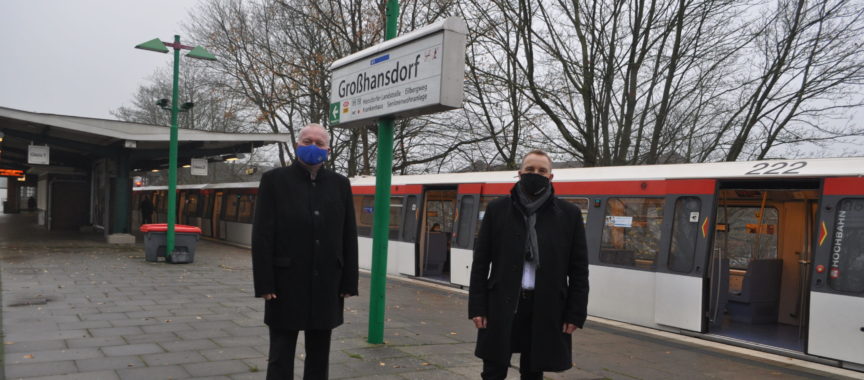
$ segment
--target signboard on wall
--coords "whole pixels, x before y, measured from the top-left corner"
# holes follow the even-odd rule
[[[343,127],[358,126],[384,116],[391,116],[395,118],[428,114],[461,107],[464,95],[464,63],[467,26],[462,18],[452,17],[335,61],[331,66],[331,80],[329,118],[330,125]]]
[[[191,167],[191,175],[200,176],[206,176],[208,173],[208,167],[207,163],[208,163],[207,159],[199,159],[193,158],[190,163]]]
[[[28,145],[28,164],[46,165],[50,165],[50,149],[47,145],[43,146],[35,145]]]

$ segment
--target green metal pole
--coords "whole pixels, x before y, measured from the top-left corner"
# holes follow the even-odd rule
[[[171,117],[168,177],[168,198],[167,221],[166,244],[166,260],[170,260],[171,255],[174,249],[175,239],[176,206],[177,198],[176,192],[178,141],[178,110],[179,85],[180,35],[174,35],[174,45],[173,80],[172,86]]]
[[[372,344],[384,344],[383,337],[385,306],[389,224],[391,175],[392,171],[394,122],[392,117],[379,118],[378,129],[378,155],[376,167],[376,191],[374,205],[372,272],[370,290],[370,303],[368,337],[368,342]],[[397,34],[397,25],[399,9],[398,0],[388,0],[386,7],[385,41],[394,38]]]
[[[114,222],[110,233],[129,233],[130,192],[129,161],[129,153],[125,148],[121,148],[114,157],[117,161],[117,176],[115,179],[115,195],[113,203]]]

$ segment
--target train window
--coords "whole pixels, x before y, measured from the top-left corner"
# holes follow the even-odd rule
[[[186,202],[187,202],[185,210],[186,215],[193,216],[198,216],[198,198],[199,198],[198,194],[193,194],[189,193],[191,194],[187,194]]]
[[[167,209],[167,197],[166,192],[162,191],[158,191],[160,192],[154,192],[154,196],[157,200],[156,205],[156,210],[160,211],[164,213]]]
[[[225,221],[237,221],[237,210],[239,202],[240,195],[235,193],[229,193],[225,198],[225,206],[223,214],[221,219]]]
[[[374,197],[370,195],[355,195],[354,198],[355,213],[357,222],[358,235],[364,237],[371,237],[372,233],[373,217],[373,209]]]
[[[462,196],[459,212],[459,224],[457,238],[457,247],[470,248],[469,244],[471,236],[471,224],[473,221],[471,215],[474,215],[473,211],[475,204],[475,196],[471,195]]]
[[[743,207],[721,206],[718,210],[718,224],[727,224],[726,231],[717,231],[717,237],[714,244],[719,247],[730,260],[730,268],[735,269],[746,270],[750,261],[756,259],[768,259],[777,257],[777,233],[776,228],[778,221],[778,212],[776,208],[766,207],[762,216],[762,226],[759,227],[760,220],[759,215],[761,207]]]
[[[212,215],[211,193],[207,192],[202,194],[202,199],[203,211],[202,213],[204,218],[210,218],[213,216]]]
[[[354,196],[354,204],[357,223],[358,235],[365,237],[372,237],[372,229],[374,221],[374,196],[369,195]],[[402,219],[403,205],[403,201],[402,197],[391,197],[390,207],[389,240],[398,240],[400,227]]]
[[[839,204],[835,218],[834,231],[830,236],[832,243],[829,277],[829,284],[833,290],[858,293],[864,292],[864,199],[844,199]]]
[[[681,197],[676,200],[674,217],[672,227],[672,234],[670,254],[667,264],[670,270],[678,272],[689,273],[693,267],[696,247],[699,231],[699,213],[701,209],[701,200],[696,197]]]
[[[240,196],[239,203],[239,208],[238,212],[237,221],[243,223],[250,223],[252,222],[255,199],[255,194],[245,194]]]
[[[587,221],[589,208],[588,206],[589,202],[588,198],[564,197],[558,197],[563,200],[571,203],[579,207],[582,215],[583,222],[587,232]]]
[[[608,198],[606,212],[606,222],[603,230],[600,257],[600,262],[649,269],[654,267],[660,239],[663,218],[664,198]]]

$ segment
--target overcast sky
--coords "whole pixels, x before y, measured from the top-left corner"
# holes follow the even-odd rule
[[[139,85],[145,83],[156,69],[166,67],[171,63],[172,55],[134,49],[135,45],[156,38],[170,42],[175,34],[183,34],[181,24],[198,0],[159,0],[137,1],[113,0],[0,0],[0,102],[0,106],[38,112],[113,119],[110,111],[130,102],[133,94]]]

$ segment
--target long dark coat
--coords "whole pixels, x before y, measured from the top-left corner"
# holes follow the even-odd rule
[[[584,226],[579,207],[557,198],[553,195],[537,212],[536,227],[539,244],[539,267],[536,272],[533,312],[531,345],[533,370],[562,371],[572,367],[571,335],[562,332],[562,326],[566,322],[582,327],[586,319],[589,286],[587,252]],[[511,346],[511,329],[520,296],[525,253],[526,226],[514,194],[489,202],[474,251],[469,290],[469,317],[482,316],[487,317],[487,328],[479,329],[475,356],[500,363],[508,361],[513,350]]]
[[[276,293],[277,299],[265,302],[265,322],[268,326],[292,330],[331,329],[343,323],[344,301],[340,294],[358,295],[358,259],[356,223],[350,181],[345,177],[322,167],[313,181],[307,169],[296,162],[291,166],[272,170],[264,174],[261,180],[256,201],[252,238],[252,252],[255,296],[260,298],[263,294]]]

